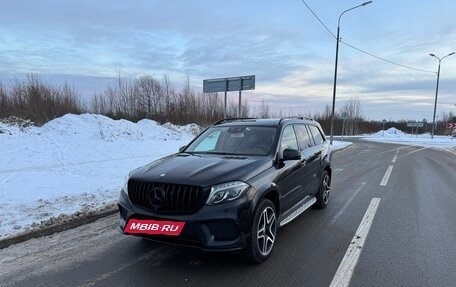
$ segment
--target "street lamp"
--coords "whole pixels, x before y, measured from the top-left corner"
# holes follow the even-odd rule
[[[434,109],[433,118],[432,131],[431,135],[431,139],[433,139],[434,134],[435,130],[435,125],[436,109],[438,93],[439,83],[440,70],[441,62],[443,59],[447,57],[455,54],[455,52],[453,52],[441,58],[437,57],[436,55],[431,53],[429,55],[438,59],[439,63],[438,67],[437,80],[435,98]]]
[[[338,54],[340,38],[339,36],[340,34],[340,22],[342,15],[349,11],[369,4],[373,2],[372,1],[368,1],[359,5],[346,10],[341,13],[338,19],[337,35],[336,40],[336,47],[335,68],[334,76],[333,97],[332,108],[331,121],[330,142],[331,146],[333,142],[334,126],[335,103],[336,93],[337,73],[338,58]]]

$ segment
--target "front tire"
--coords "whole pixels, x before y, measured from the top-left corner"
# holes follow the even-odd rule
[[[272,251],[275,242],[277,231],[277,216],[274,204],[269,199],[264,199],[256,209],[251,230],[251,234],[247,240],[247,246],[242,256],[247,260],[254,263],[263,263],[268,259]]]
[[[325,169],[323,172],[321,181],[318,193],[316,194],[316,198],[317,200],[315,206],[318,208],[322,209],[326,207],[329,201],[330,187],[331,180],[329,174]]]

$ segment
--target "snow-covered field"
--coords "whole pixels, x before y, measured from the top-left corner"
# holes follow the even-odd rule
[[[69,114],[49,122],[41,127],[29,127],[22,130],[16,126],[0,124],[0,151],[0,239],[13,234],[35,227],[43,221],[72,214],[81,214],[115,204],[125,176],[131,170],[158,158],[175,152],[193,138],[198,129],[195,124],[181,127],[168,124],[162,125],[150,120],[144,120],[134,123],[124,120],[115,120],[99,115],[73,115]]]
[[[456,139],[449,136],[435,136],[432,140],[430,134],[425,134],[415,135],[407,134],[393,127],[387,130],[378,132],[374,134],[363,137],[363,140],[366,140],[379,142],[394,143],[401,144],[418,146],[436,148],[450,148],[456,146]]]

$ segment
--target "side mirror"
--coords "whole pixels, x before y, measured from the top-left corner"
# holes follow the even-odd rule
[[[186,146],[182,146],[179,148],[179,152],[183,152],[185,150]]]
[[[301,155],[299,151],[295,149],[288,149],[288,148],[283,151],[283,159],[284,161],[289,160],[299,160],[301,159]]]

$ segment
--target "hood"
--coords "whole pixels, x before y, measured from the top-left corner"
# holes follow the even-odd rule
[[[205,187],[225,182],[236,180],[240,180],[246,182],[252,177],[272,166],[272,159],[268,157],[227,156],[218,155],[198,154],[195,155],[183,153],[179,153],[160,159],[133,171],[130,176],[131,179],[142,180],[166,183],[193,185]]]

